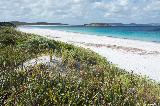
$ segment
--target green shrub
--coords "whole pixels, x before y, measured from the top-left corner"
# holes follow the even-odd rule
[[[48,105],[85,105],[118,106],[144,106],[153,104],[160,105],[160,85],[157,83],[141,76],[134,75],[118,68],[106,61],[107,60],[96,53],[89,50],[81,48],[68,44],[44,38],[37,35],[30,34],[26,34],[15,30],[11,28],[12,29],[6,29],[0,30],[0,36],[2,37],[5,32],[6,37],[7,36],[13,35],[16,43],[8,45],[8,43],[1,43],[0,46],[0,105],[32,105]],[[23,63],[28,60],[43,55],[54,55],[60,58],[62,61],[53,67],[43,64],[38,64],[34,66],[26,68],[23,68]],[[6,39],[2,41],[5,41],[9,42]]]

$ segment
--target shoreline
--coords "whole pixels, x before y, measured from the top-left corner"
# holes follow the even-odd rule
[[[147,42],[151,43],[155,43],[160,44],[160,41],[148,41],[136,39],[123,38],[122,36],[122,38],[118,37],[115,37],[111,35],[107,36],[103,35],[91,34],[83,33],[77,32],[67,31],[57,30],[55,31],[60,31],[65,32],[74,33],[86,35],[89,35],[101,37],[107,37],[111,38],[124,39],[137,41],[144,42],[148,43]],[[37,29],[38,29],[38,28],[37,27]],[[43,28],[42,27],[42,29],[43,29]],[[50,28],[50,30],[51,30],[51,29]]]
[[[141,41],[127,39],[123,39],[110,37],[93,35],[77,33],[70,32],[64,31],[55,30],[36,28],[25,28],[21,27],[17,29],[23,32],[37,34],[48,38],[64,42],[78,46],[90,49],[104,57],[107,58],[108,61],[129,72],[133,72],[133,73],[141,75],[146,76],[156,81],[160,81],[160,60],[160,43]],[[145,53],[142,55],[140,52],[144,53],[142,52],[146,51],[146,55]]]
[[[147,41],[135,40],[133,39],[123,38],[108,36],[101,36],[94,34],[89,34],[74,32],[68,31],[54,30],[50,29],[38,28],[30,28],[26,27],[28,28],[24,27],[18,27],[17,29],[23,32],[24,31],[31,33],[29,32],[33,33],[31,32],[36,33],[37,33],[44,36],[45,37],[51,37],[47,35],[50,34],[50,30],[52,32],[59,32],[73,34],[78,34],[78,36],[76,35],[77,38],[79,35],[85,37],[91,37],[100,38],[109,39],[113,39],[119,41],[117,40],[122,40],[123,42],[127,41],[125,42],[140,43],[143,44],[141,43],[149,45],[154,45],[155,48],[152,47],[152,49],[154,49],[158,47],[155,46],[159,46],[158,48],[158,51],[160,51],[160,43],[155,42],[151,41],[153,42]],[[43,32],[44,31],[47,32],[45,31],[49,32],[45,34]],[[137,47],[136,45],[135,49]],[[61,37],[56,37],[59,38]],[[127,45],[122,45],[125,46]],[[43,31],[41,31],[42,29]],[[56,38],[55,36],[54,38]],[[39,32],[41,33],[38,33]]]
[[[153,43],[160,44],[160,41],[149,41],[145,40],[133,39],[123,37],[119,38],[121,37],[115,37],[111,35],[108,36],[95,34],[90,33],[86,34],[88,33],[79,32],[75,32],[69,31],[60,30],[56,29],[55,31],[59,31],[63,32],[74,33],[85,35],[89,35],[92,36],[90,35],[95,36],[101,37],[105,37],[109,38],[107,37],[111,38],[124,39],[135,41],[137,41],[149,43]],[[32,26],[46,26],[50,26],[51,25],[29,25],[30,26],[32,27],[28,28],[30,27],[18,27],[20,28],[24,29],[22,28],[27,29],[33,29]],[[33,28],[36,29],[45,29],[43,28]],[[111,26],[114,27],[120,27],[118,26]],[[53,30],[51,29],[46,29],[49,30]],[[26,25],[24,26],[28,26],[28,25]],[[130,26],[133,27],[135,26]],[[52,24],[51,27],[52,26],[53,26]],[[128,27],[127,25],[126,27]],[[135,27],[137,27],[136,25]],[[149,25],[148,27],[150,27]],[[145,27],[146,27],[146,26],[145,25]]]

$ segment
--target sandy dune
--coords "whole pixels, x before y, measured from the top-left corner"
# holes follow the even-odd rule
[[[75,33],[62,31],[53,30],[43,29],[36,29],[22,28],[18,28],[18,30],[29,33],[39,34],[39,35],[47,37],[51,39],[57,40],[65,42],[86,48],[88,48],[94,51],[107,58],[107,60],[115,64],[119,67],[123,69],[125,69],[130,72],[132,71],[137,74],[145,75],[151,79],[158,81],[160,81],[160,43],[148,42],[134,40],[124,39],[115,38],[102,36],[91,35]]]

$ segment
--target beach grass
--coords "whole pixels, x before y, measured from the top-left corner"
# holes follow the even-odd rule
[[[1,27],[0,30],[0,104],[8,106],[9,105],[15,105],[19,106],[23,105],[27,105],[32,106],[37,105],[63,105],[61,106],[68,105],[82,105],[119,106],[139,106],[156,105],[160,105],[160,86],[158,82],[155,82],[141,76],[135,75],[119,68],[114,65],[109,63],[106,59],[88,49],[77,47],[72,45],[57,41],[48,39],[34,34],[29,34],[18,31],[16,29],[8,27]],[[42,55],[46,55],[55,56],[61,58],[60,64],[53,67],[51,67],[45,64],[39,64],[25,68],[23,66],[25,62],[33,58],[35,58]]]

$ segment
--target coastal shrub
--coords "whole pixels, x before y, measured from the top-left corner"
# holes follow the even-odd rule
[[[5,28],[0,30],[0,36],[2,37],[5,32],[6,37],[10,34],[16,38],[14,44],[8,45],[0,42],[0,105],[15,105],[19,106],[24,105],[34,106],[45,105],[49,106],[56,105],[60,106],[63,105],[89,105],[112,106],[135,106],[160,105],[160,87],[159,83],[150,80],[141,76],[135,75],[133,73],[129,73],[109,63],[106,59],[95,53],[89,50],[82,48],[76,47],[72,45],[52,40],[32,34],[28,34],[20,32],[12,28]],[[59,62],[53,66],[51,66],[44,64],[38,64],[24,68],[23,64],[30,59],[35,58],[42,55],[46,55],[55,56],[61,59]]]
[[[16,27],[16,25],[10,22],[0,22],[0,27]]]
[[[10,45],[14,45],[26,40],[28,37],[28,35],[27,34],[16,31],[14,28],[6,27],[1,27],[0,30],[0,44],[6,46]]]

